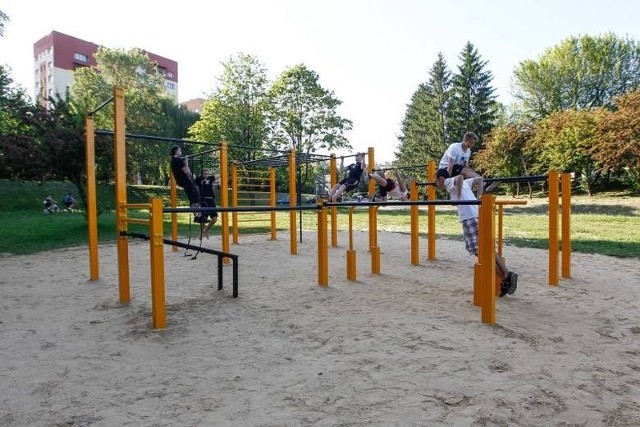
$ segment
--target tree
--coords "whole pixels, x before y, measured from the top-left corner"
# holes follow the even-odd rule
[[[352,128],[352,122],[340,116],[337,111],[342,102],[330,91],[320,86],[318,74],[301,64],[283,71],[273,84],[270,90],[271,108],[269,113],[270,137],[271,147],[283,150],[290,149],[295,149],[297,153],[309,154],[321,148],[331,150],[339,148],[352,148],[343,133]],[[305,167],[302,182],[307,180],[309,168]]]
[[[551,170],[557,170],[561,172],[574,172],[579,179],[581,187],[592,195],[592,187],[598,177],[596,160],[591,154],[591,149],[597,142],[597,126],[596,113],[589,111],[581,111],[569,110],[554,113],[536,123],[529,149],[531,153],[535,153],[536,163],[535,168],[537,173],[545,173]]]
[[[5,25],[6,22],[10,21],[10,19],[1,9],[0,11],[0,37],[4,37]]]
[[[480,139],[474,150],[482,149],[483,144],[483,137],[493,128],[498,116],[498,104],[495,100],[495,89],[490,85],[493,79],[491,71],[486,70],[487,61],[482,60],[476,48],[468,41],[459,56],[461,63],[458,67],[458,71],[452,78],[450,106],[450,135],[456,140],[460,140],[465,132],[470,131],[475,132]]]
[[[474,167],[485,176],[519,176],[530,175],[536,164],[535,152],[527,149],[533,130],[531,125],[526,122],[509,122],[494,128],[485,140],[485,148],[477,153],[474,159]],[[515,194],[519,194],[520,184],[515,184]],[[529,197],[532,197],[532,186],[528,183]]]
[[[600,110],[598,114],[598,130],[596,138],[597,143],[592,146],[590,152],[598,162],[599,171],[617,173],[626,172],[632,179],[635,186],[640,186],[640,90],[636,90],[623,96],[617,97],[612,100],[615,106],[615,111]]]
[[[268,82],[265,68],[256,57],[240,53],[233,56],[227,61],[223,63],[224,71],[218,79],[218,87],[204,104],[200,119],[190,127],[189,132],[190,137],[197,140],[218,141],[225,139],[229,141],[231,145],[239,145],[246,148],[230,148],[229,152],[230,158],[241,162],[255,159],[262,154],[258,150],[262,148],[267,134],[266,111],[268,104]]]
[[[527,114],[534,118],[543,118],[556,111],[571,109],[588,109],[596,107],[612,107],[612,98],[636,89],[640,82],[640,45],[632,39],[622,39],[611,33],[599,36],[570,37],[556,46],[549,49],[536,61],[528,60],[521,62],[514,72],[513,82],[513,95],[522,105]]]
[[[164,136],[163,131],[167,130],[165,123],[167,118],[163,110],[167,97],[164,87],[164,77],[157,67],[144,52],[137,49],[128,52],[121,50],[101,47],[96,54],[97,67],[83,67],[74,71],[74,82],[71,88],[71,101],[77,110],[83,112],[90,111],[112,96],[114,86],[124,87],[126,116],[126,131],[130,133]],[[127,140],[127,168],[130,182],[162,183],[162,179],[166,173],[168,153],[167,143],[153,140]],[[104,108],[95,116],[96,128],[111,129],[113,121],[113,108]]]
[[[425,164],[431,159],[438,160],[445,150],[450,139],[448,135],[449,93],[451,82],[451,73],[448,69],[442,53],[439,53],[437,61],[431,68],[429,81],[419,85],[408,106],[402,125],[401,136],[398,137],[399,143],[398,152],[396,152],[397,162],[401,166]]]

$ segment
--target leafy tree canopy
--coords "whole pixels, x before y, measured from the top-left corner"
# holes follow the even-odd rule
[[[521,62],[514,72],[513,83],[513,95],[522,105],[524,110],[533,118],[543,118],[555,111],[571,109],[587,109],[595,107],[612,107],[612,98],[636,89],[640,82],[640,45],[632,39],[623,39],[611,33],[600,36],[591,36],[571,37],[546,51],[537,61],[529,60]]]

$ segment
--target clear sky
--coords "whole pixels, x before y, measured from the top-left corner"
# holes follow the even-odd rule
[[[542,53],[570,36],[599,35],[609,32],[640,41],[640,0],[376,0],[267,0],[187,1],[111,0],[103,3],[72,0],[0,0],[0,9],[12,19],[6,25],[4,38],[0,38],[0,63],[11,66],[13,79],[33,95],[33,43],[54,30],[112,48],[141,48],[177,61],[179,65],[179,101],[205,96],[213,90],[222,68],[220,64],[239,52],[254,55],[263,63],[272,79],[288,67],[302,63],[319,74],[322,87],[334,92],[343,103],[339,111],[342,116],[353,121],[353,129],[347,135],[355,151],[374,147],[377,161],[393,160],[401,123],[408,102],[420,83],[425,82],[438,52],[442,52],[451,70],[457,67],[459,54],[468,40],[474,45],[492,73],[499,102],[510,103],[510,83],[513,71],[522,60],[539,58]]]

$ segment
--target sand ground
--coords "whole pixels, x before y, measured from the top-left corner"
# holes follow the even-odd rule
[[[338,247],[330,249],[329,287],[318,287],[315,234],[307,231],[296,255],[290,255],[287,234],[272,242],[263,235],[244,236],[230,250],[240,256],[240,297],[231,298],[231,266],[225,266],[225,290],[215,289],[217,258],[202,254],[194,260],[165,248],[167,329],[151,329],[148,242],[131,241],[130,252],[132,302],[119,304],[115,245],[100,245],[100,281],[88,281],[88,249],[81,247],[26,256],[0,257],[0,426],[639,426],[640,418],[640,260],[581,254],[572,255],[572,279],[563,279],[557,287],[548,286],[547,251],[505,247],[506,263],[521,276],[517,293],[497,301],[497,325],[482,324],[479,309],[472,304],[472,260],[461,241],[438,240],[436,261],[426,261],[426,241],[421,240],[421,266],[410,266],[408,235],[381,232],[378,238],[382,253],[381,275],[371,275],[366,233],[355,233],[359,279],[354,283],[346,280],[346,234],[340,234]],[[204,245],[219,249],[219,239],[214,236]]]

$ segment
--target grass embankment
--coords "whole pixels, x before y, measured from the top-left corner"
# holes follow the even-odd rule
[[[86,218],[83,211],[55,214],[43,214],[41,201],[50,193],[58,202],[66,192],[77,192],[71,183],[47,183],[19,182],[0,180],[0,227],[4,230],[0,234],[0,253],[26,254],[58,248],[87,244]],[[624,257],[640,257],[640,198],[621,194],[593,197],[581,196],[572,198],[572,247],[575,252],[595,253]],[[548,215],[546,198],[534,198],[525,206],[505,207],[504,232],[506,243],[522,247],[548,248]],[[114,197],[113,186],[100,185],[98,189],[98,217],[99,239],[101,243],[115,241],[115,217],[113,211]],[[380,208],[378,216],[378,230],[408,233],[410,229],[409,209],[392,209]],[[438,207],[436,230],[438,237],[461,240],[461,233],[455,210],[449,207]],[[150,197],[161,197],[168,202],[168,191],[166,187],[144,186],[132,186],[127,189],[129,203],[147,202]],[[266,214],[239,213],[241,233],[267,232]],[[357,209],[354,214],[354,228],[364,230],[368,227],[367,209]],[[303,230],[316,230],[317,217],[314,211],[302,213]],[[287,230],[289,226],[289,215],[285,212],[277,212],[277,225],[279,230]],[[181,214],[180,219],[180,233],[186,235],[189,231],[189,215]],[[348,228],[348,216],[345,209],[338,214],[339,229]],[[421,211],[420,227],[422,235],[426,232],[426,215]],[[131,225],[130,230],[145,232],[144,226]],[[164,233],[169,234],[168,220]],[[220,233],[217,225],[213,234]],[[196,235],[195,226],[192,235]]]

